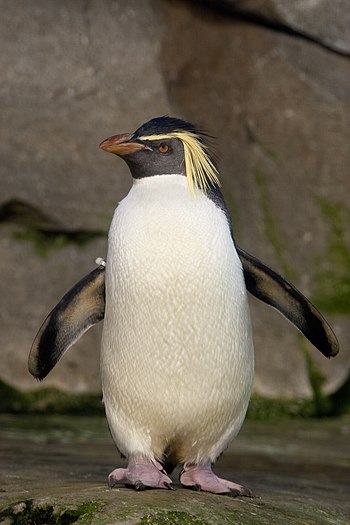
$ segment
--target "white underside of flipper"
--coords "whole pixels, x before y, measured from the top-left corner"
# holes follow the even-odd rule
[[[200,191],[193,196],[188,189],[186,177],[179,175],[163,175],[136,180],[130,192],[117,208],[110,228],[106,273],[106,305],[101,354],[101,371],[104,403],[111,432],[118,448],[127,457],[138,455],[160,460],[165,451],[170,451],[180,463],[202,463],[215,460],[239,431],[244,419],[251,392],[254,362],[250,317],[242,268],[231,237],[225,214]]]

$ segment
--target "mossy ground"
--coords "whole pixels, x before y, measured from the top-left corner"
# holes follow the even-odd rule
[[[92,515],[102,506],[98,503],[92,501],[83,503],[76,508],[69,508],[64,510],[57,508],[52,504],[38,503],[31,499],[29,499],[11,505],[7,507],[0,512],[0,522],[7,520],[13,525],[70,525],[77,522],[88,525],[91,523]]]
[[[204,521],[186,512],[178,511],[169,511],[167,512],[158,512],[153,514],[149,514],[141,518],[139,525],[211,525],[206,521]]]
[[[61,512],[54,509],[54,505],[33,505],[33,500],[28,500],[12,506],[4,512],[0,514],[0,519],[6,517],[11,519],[13,525],[70,525],[76,523],[88,525],[91,521],[93,515],[101,506],[95,502],[88,502],[80,506],[76,509],[69,509]],[[210,525],[208,522],[201,520],[186,512],[178,511],[159,511],[157,512],[148,514],[142,517],[137,525]]]

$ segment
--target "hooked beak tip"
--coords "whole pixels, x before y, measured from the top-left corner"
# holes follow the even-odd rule
[[[101,142],[98,146],[103,150],[121,156],[133,153],[146,148],[146,146],[141,143],[137,142],[131,142],[132,136],[131,134],[118,134],[110,137]]]

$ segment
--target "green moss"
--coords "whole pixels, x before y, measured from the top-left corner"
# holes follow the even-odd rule
[[[53,505],[48,504],[44,505],[35,505],[33,500],[26,500],[12,505],[3,510],[0,514],[0,522],[6,518],[11,521],[12,525],[70,525],[77,522],[87,524],[91,523],[92,516],[101,506],[98,502],[88,502],[74,509],[69,509],[62,511],[54,509]]]
[[[99,237],[105,237],[107,233],[103,231],[83,230],[68,230],[62,226],[35,206],[28,202],[17,199],[11,199],[0,206],[0,225],[13,224],[21,227],[13,233],[13,238],[20,241],[24,241],[32,243],[38,255],[45,258],[51,250],[59,250],[70,244],[82,246]]]
[[[316,261],[315,266],[322,268],[314,274],[314,292],[312,300],[323,312],[331,314],[350,314],[350,248],[347,242],[346,236],[350,226],[350,209],[339,203],[331,202],[323,197],[317,195],[317,202],[320,208],[321,213],[327,224],[329,231],[327,241],[327,246],[325,252],[320,259]]]
[[[139,523],[139,525],[209,525],[208,522],[201,520],[186,512],[178,511],[171,511],[167,512],[157,512],[153,514],[149,514],[143,517]]]
[[[283,240],[283,234],[279,231],[278,221],[274,215],[272,209],[270,202],[268,190],[268,185],[265,177],[260,167],[256,164],[254,171],[255,179],[258,191],[259,204],[262,214],[265,234],[272,246],[277,260],[285,276],[291,280],[295,279],[295,273],[288,262],[288,258],[286,255],[285,244]]]
[[[79,414],[97,415],[104,413],[101,401],[101,394],[70,394],[54,388],[47,388],[25,393],[16,389],[0,379],[0,412],[21,413]]]
[[[72,244],[82,247],[95,239],[107,235],[103,232],[87,231],[83,230],[73,231],[61,230],[47,231],[38,229],[26,228],[22,230],[18,230],[13,233],[13,238],[20,241],[26,241],[32,243],[37,254],[43,258],[47,258],[51,250],[59,250],[64,248],[68,245]]]
[[[253,395],[250,402],[247,414],[247,419],[254,420],[259,420],[263,421],[268,420],[287,419],[301,417],[306,418],[314,416],[314,406],[312,400],[302,398],[290,400],[291,399],[277,399],[265,398],[257,395]]]
[[[331,415],[332,411],[332,404],[330,398],[323,394],[323,386],[326,379],[315,362],[312,358],[305,342],[305,338],[301,334],[299,337],[300,347],[304,355],[309,382],[312,390],[313,396],[312,400],[313,408],[312,416],[319,417]]]
[[[79,520],[79,524],[83,524],[90,525],[93,515],[102,507],[101,503],[93,501],[88,501],[79,506],[77,509],[69,509],[63,512],[60,516],[60,520],[59,525],[67,525],[74,522]],[[75,521],[68,521],[74,519]]]
[[[0,412],[17,412],[22,410],[20,409],[26,405],[25,397],[27,396],[21,392],[0,379]]]

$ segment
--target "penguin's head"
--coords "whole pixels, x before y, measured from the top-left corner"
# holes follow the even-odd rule
[[[205,141],[206,135],[189,122],[174,117],[165,116],[155,118],[142,125],[132,134],[121,134],[110,137],[100,144],[101,149],[115,154],[123,158],[128,165],[132,175],[136,179],[158,175],[178,174],[187,176],[189,188],[193,191],[198,188],[205,191],[210,187],[220,185],[216,168]]]

